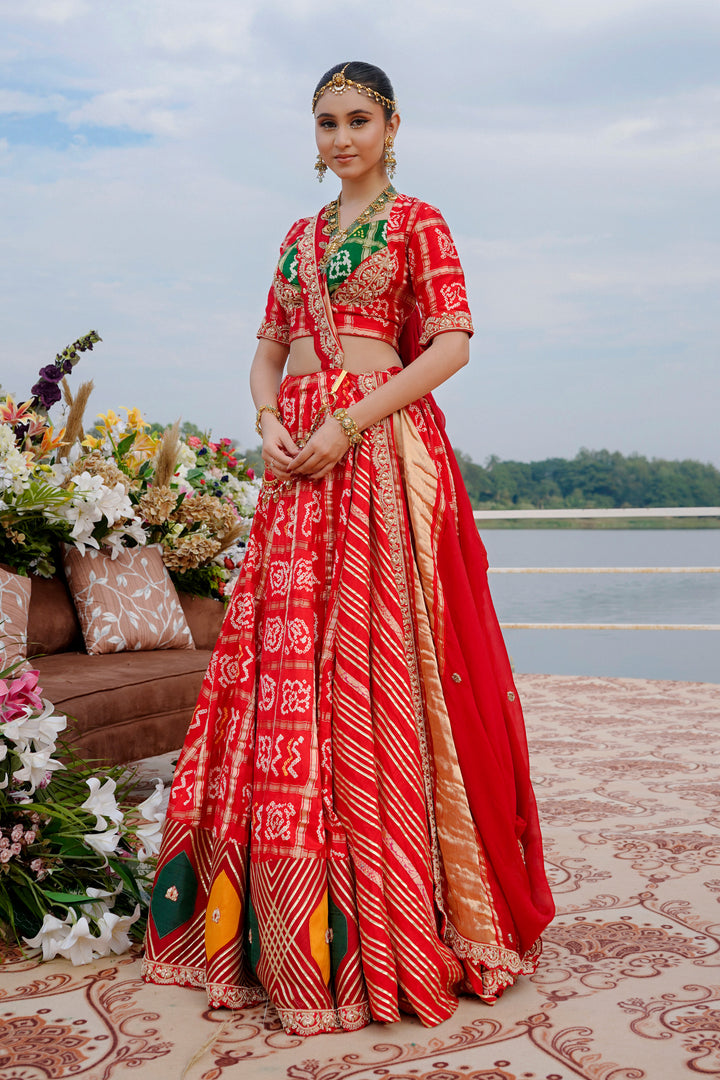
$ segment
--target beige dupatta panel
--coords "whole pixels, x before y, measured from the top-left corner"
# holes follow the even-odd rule
[[[513,947],[503,937],[488,885],[487,861],[471,813],[459,764],[438,668],[443,662],[444,601],[435,581],[433,552],[438,539],[433,534],[434,510],[438,497],[444,498],[433,461],[406,409],[393,415],[393,430],[407,495],[408,514],[415,544],[415,554],[419,575],[413,575],[420,663],[435,774],[436,821],[444,871],[448,918],[455,931],[470,943],[499,943]]]

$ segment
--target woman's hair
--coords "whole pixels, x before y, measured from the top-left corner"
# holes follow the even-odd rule
[[[382,97],[394,103],[395,95],[390,80],[383,70],[374,65],[360,61],[352,61],[337,64],[330,68],[320,79],[315,89],[314,98],[336,73],[343,72],[347,79],[360,84],[374,91]],[[384,110],[386,119],[390,119],[395,109],[381,101]]]

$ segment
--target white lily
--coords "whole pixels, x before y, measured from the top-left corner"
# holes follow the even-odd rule
[[[157,821],[141,826],[136,830],[136,834],[142,845],[138,850],[137,855],[138,859],[142,862],[159,853],[163,834],[163,821]]]
[[[18,753],[18,757],[23,767],[13,772],[13,778],[18,783],[30,783],[30,794],[33,794],[38,786],[45,781],[47,774],[59,769],[65,769],[64,765],[59,761],[52,759],[51,754],[53,748],[48,747],[35,751],[25,750]]]
[[[46,914],[38,934],[32,938],[23,938],[30,948],[42,948],[43,960],[46,961],[54,958],[63,946],[71,931],[69,915],[63,922],[50,913]]]
[[[36,749],[49,749],[51,753],[54,752],[57,735],[67,727],[67,716],[54,715],[54,706],[50,702],[43,698],[43,711],[38,715],[33,715],[33,710],[28,707],[24,709],[23,713],[12,720],[0,725],[0,735],[14,742],[20,750],[27,750],[31,742],[39,744]]]
[[[135,907],[133,916],[119,916],[109,911],[98,920],[98,926],[101,932],[99,940],[107,950],[119,955],[127,951],[132,946],[127,930],[140,918],[140,904]]]
[[[165,787],[161,778],[155,778],[155,787],[153,793],[141,803],[136,808],[143,819],[149,822],[160,822],[164,821],[166,813],[166,809],[164,805]]]
[[[119,829],[115,829],[102,832],[86,834],[83,838],[83,842],[105,858],[110,854],[114,853],[118,845],[120,838]]]
[[[166,792],[163,781],[157,777],[154,792],[136,808],[145,822],[135,830],[137,838],[143,842],[138,851],[138,859],[143,861],[159,853],[167,807]]]
[[[94,936],[91,932],[86,916],[81,916],[72,926],[70,932],[58,950],[58,954],[70,960],[74,966],[79,966],[90,962],[97,957],[108,956],[109,948],[102,939]]]
[[[97,777],[92,777],[86,781],[91,793],[87,800],[79,807],[97,816],[94,829],[98,831],[107,829],[108,825],[107,818],[116,825],[120,825],[123,820],[123,814],[117,805],[115,797],[116,783],[113,779],[106,779],[103,785]]]
[[[114,903],[116,895],[122,891],[123,885],[122,880],[115,890],[111,891],[89,887],[86,890],[87,896],[97,901],[97,903],[91,904],[83,904],[83,911],[88,918],[98,922],[106,913],[110,911]]]

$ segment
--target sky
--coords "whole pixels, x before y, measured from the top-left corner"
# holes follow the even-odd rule
[[[187,420],[249,448],[257,443],[247,377],[279,244],[292,220],[315,211],[338,193],[333,176],[317,185],[311,101],[316,80],[335,62],[362,58],[385,68],[393,81],[402,119],[397,145],[396,188],[440,207],[452,230],[464,265],[475,326],[470,364],[437,391],[454,446],[482,463],[490,454],[521,460],[572,456],[582,447],[720,463],[717,408],[720,401],[720,4],[715,0],[398,0],[370,0],[353,7],[323,0],[0,0],[0,384],[24,401],[43,364],[74,339],[94,328],[104,340],[74,368],[72,383],[94,379],[91,413],[137,405],[152,421]]]

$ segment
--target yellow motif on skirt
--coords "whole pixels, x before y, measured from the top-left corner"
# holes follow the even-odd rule
[[[208,961],[220,950],[237,936],[242,914],[242,902],[236,888],[223,869],[214,881],[208,900],[205,927],[205,939],[206,953]]]
[[[327,932],[328,928],[328,890],[326,889],[316,909],[311,915],[308,923],[311,953],[320,970],[324,982],[327,986],[330,982],[331,968],[331,958]]]

